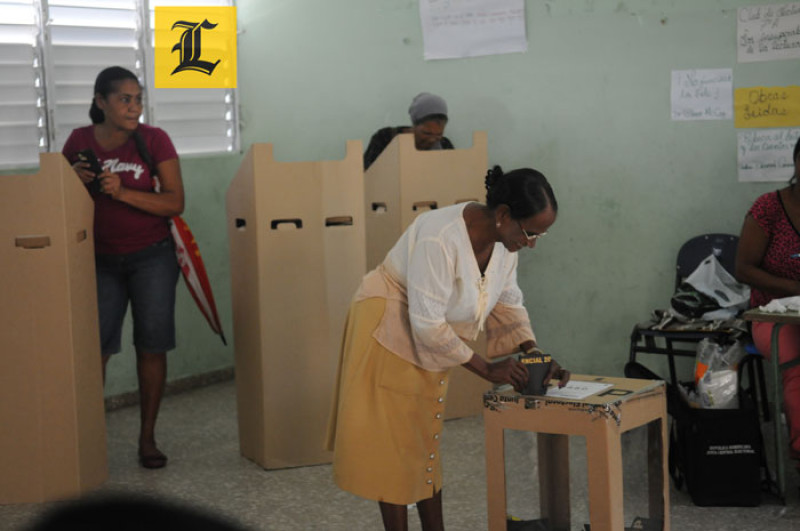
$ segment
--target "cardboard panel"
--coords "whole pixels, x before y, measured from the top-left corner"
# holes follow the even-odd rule
[[[106,447],[92,227],[93,202],[61,153],[41,154],[40,172],[34,175],[7,176],[0,180],[0,239],[3,276],[0,292],[0,337],[5,353],[0,359],[0,487],[0,503],[40,502],[77,496],[103,482],[107,477]]]
[[[255,146],[247,152],[227,193],[227,217],[231,278],[233,328],[237,399],[237,412],[241,453],[246,456],[255,455],[264,444],[263,439],[263,386],[261,382],[262,366],[260,329],[258,325],[261,287],[258,267],[260,250],[257,245],[259,229],[255,214],[256,206],[254,171]]]
[[[227,207],[231,262],[235,352],[240,441],[242,454],[269,469],[331,462],[332,455],[322,449],[330,406],[340,343],[350,300],[365,272],[363,196],[363,174],[360,142],[349,141],[345,160],[285,163],[274,160],[271,144],[253,144],[228,190]]]
[[[473,134],[473,146],[467,149],[420,151],[414,145],[413,134],[398,134],[365,173],[365,205],[367,250],[367,268],[372,269],[382,262],[388,252],[407,227],[420,213],[466,201],[485,201],[485,176],[488,168],[487,137],[486,132],[476,130]],[[446,419],[480,414],[482,405],[482,393],[490,388],[489,383],[459,366],[451,372],[446,408]],[[477,341],[475,351],[485,353],[485,339],[482,335]]]

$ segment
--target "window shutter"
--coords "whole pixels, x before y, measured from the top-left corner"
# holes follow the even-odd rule
[[[180,155],[233,152],[239,149],[237,89],[154,89],[153,56],[154,35],[152,29],[155,5],[216,6],[234,6],[234,0],[0,0],[0,151],[0,170],[38,166],[40,151],[59,151],[73,129],[90,124],[89,115],[95,77],[104,68],[114,65],[126,67],[138,76],[144,88],[145,104],[142,120],[167,130]]]
[[[0,1],[0,53],[0,125],[0,168],[37,167],[39,162],[39,151],[46,151],[48,146],[44,72],[41,53],[42,43],[39,21],[39,9],[34,0],[18,0],[14,1]]]
[[[49,106],[52,114],[51,139],[51,151],[59,151],[73,129],[90,123],[88,114],[93,94],[94,81],[98,73],[106,67],[116,65],[127,68],[143,80],[143,55],[141,51],[141,24],[136,0],[48,0],[46,13],[48,20],[46,26],[49,47],[46,54],[48,78]]]

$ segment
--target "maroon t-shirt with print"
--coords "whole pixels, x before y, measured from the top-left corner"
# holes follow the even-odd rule
[[[95,250],[97,254],[125,254],[140,250],[169,236],[168,218],[151,214],[113,199],[107,194],[97,193],[92,195],[95,203],[94,228]],[[103,168],[120,176],[123,187],[153,193],[154,184],[150,169],[139,153],[133,138],[114,150],[106,151],[94,139],[94,125],[73,129],[63,148],[62,152],[71,164],[77,162],[77,152],[91,147]],[[162,129],[139,123],[137,130],[146,145],[154,166],[164,161],[177,158],[177,153],[168,135]]]
[[[768,243],[760,267],[773,275],[794,280],[800,280],[800,259],[798,255],[800,251],[800,234],[788,217],[778,191],[762,195],[756,200],[748,212],[767,235]],[[751,308],[764,305],[777,296],[752,287],[751,292]]]

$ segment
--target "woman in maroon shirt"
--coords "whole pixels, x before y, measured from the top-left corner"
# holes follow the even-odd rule
[[[176,286],[179,271],[168,220],[181,213],[184,207],[184,193],[178,156],[168,135],[162,130],[139,123],[142,112],[142,89],[134,73],[116,66],[104,69],[97,77],[90,111],[91,125],[73,130],[62,151],[90,192],[95,204],[94,232],[101,350],[104,374],[110,355],[120,352],[122,323],[129,303],[133,317],[133,333],[136,352],[141,414],[138,460],[144,468],[162,468],[168,459],[157,447],[154,433],[156,420],[166,380],[166,352],[175,347],[174,307]],[[78,157],[81,152],[89,149],[95,154],[102,169],[98,174]],[[156,174],[160,192],[155,191]]]
[[[751,307],[765,305],[772,299],[800,295],[800,191],[797,181],[800,176],[800,138],[793,151],[794,174],[785,188],[762,195],[756,200],[746,216],[741,232],[736,261],[736,276],[738,280],[751,285]],[[790,430],[790,453],[800,473],[800,364],[783,371],[782,376],[784,399],[784,407]],[[782,364],[800,357],[800,325],[786,325],[781,328],[779,336],[779,359]],[[751,330],[757,349],[766,356],[770,355],[772,323],[754,322]]]

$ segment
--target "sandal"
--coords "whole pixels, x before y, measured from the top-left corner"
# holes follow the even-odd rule
[[[167,456],[157,449],[152,452],[145,454],[140,450],[139,453],[139,462],[141,467],[148,469],[157,469],[165,467],[168,459]]]

